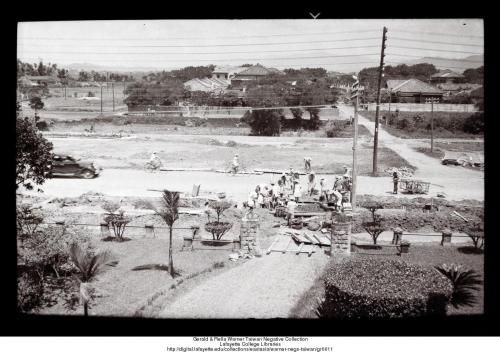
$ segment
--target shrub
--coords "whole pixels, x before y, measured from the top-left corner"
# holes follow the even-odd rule
[[[217,220],[212,222],[207,222],[205,225],[205,230],[212,234],[214,240],[220,240],[225,233],[232,227],[232,223],[226,222],[221,222],[220,218],[223,212],[231,207],[231,203],[225,200],[221,199],[220,200],[214,201],[209,202],[209,207],[215,211],[217,215]]]
[[[453,289],[451,283],[447,280],[435,269],[407,263],[400,260],[387,260],[368,257],[348,259],[328,269],[325,279],[325,300],[321,312],[324,317],[333,318],[389,318],[412,317],[431,315],[445,315]]]
[[[473,270],[468,270],[459,265],[454,264],[448,265],[444,264],[436,267],[437,270],[450,280],[453,286],[453,293],[451,299],[451,303],[454,307],[467,306],[472,306],[476,301],[476,297],[472,291],[478,291],[479,289],[478,285],[482,284],[483,282],[478,274]]]
[[[372,213],[372,217],[371,221],[364,221],[362,224],[363,228],[370,234],[373,240],[374,245],[377,245],[377,240],[380,234],[384,231],[384,227],[381,216],[374,213],[378,210],[383,208],[383,205],[380,203],[375,201],[373,202],[367,202],[362,206],[368,209]]]
[[[484,131],[484,113],[477,113],[465,119],[463,126],[463,131],[467,133],[476,134],[483,133]]]
[[[247,123],[251,127],[251,131],[253,135],[267,136],[279,136],[281,131],[280,113],[275,110],[256,110],[254,111],[245,113],[242,119],[242,122]]]
[[[125,230],[126,226],[130,221],[130,219],[126,217],[123,210],[119,210],[120,206],[118,203],[107,202],[101,207],[108,212],[104,219],[107,224],[110,225],[114,233],[115,237],[118,241],[123,241],[123,234]]]

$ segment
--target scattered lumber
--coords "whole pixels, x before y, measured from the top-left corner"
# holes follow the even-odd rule
[[[456,211],[454,211],[451,213],[459,217],[466,222],[470,221],[464,217]]]
[[[313,235],[320,244],[321,245],[327,246],[331,246],[331,243],[326,236],[318,234],[315,234]]]
[[[266,254],[270,254],[272,250],[272,249],[277,242],[278,242],[279,238],[280,237],[276,237],[275,239],[268,249],[267,248]]]

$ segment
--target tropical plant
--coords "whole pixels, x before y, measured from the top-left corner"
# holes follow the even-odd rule
[[[124,240],[123,234],[125,230],[126,226],[131,220],[125,216],[125,212],[120,209],[120,205],[116,203],[111,202],[107,202],[103,205],[103,209],[108,212],[104,219],[107,224],[111,226],[112,229],[115,236],[116,240],[120,241]]]
[[[156,213],[161,216],[169,228],[169,253],[168,266],[169,272],[173,279],[176,273],[174,269],[173,260],[172,235],[173,237],[173,225],[179,217],[178,208],[179,208],[180,196],[179,192],[174,191],[164,190],[162,196],[162,205],[159,209],[155,209]]]
[[[78,278],[80,282],[80,297],[84,310],[84,315],[88,317],[88,310],[90,301],[92,300],[93,290],[89,284],[100,274],[111,267],[116,266],[117,262],[109,251],[105,251],[94,254],[90,251],[84,251],[77,243],[73,243],[70,247],[69,253],[72,261],[78,271]]]
[[[453,292],[450,303],[456,308],[462,306],[472,306],[477,300],[473,291],[478,291],[479,289],[478,285],[480,285],[484,282],[480,279],[480,275],[471,269],[469,270],[465,269],[462,265],[452,264],[451,265],[443,264],[443,265],[435,267],[438,271],[450,280],[453,286]]]

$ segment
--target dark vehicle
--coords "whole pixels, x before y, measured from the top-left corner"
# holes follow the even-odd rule
[[[452,159],[453,158],[449,159],[443,159],[442,162],[443,165],[461,165],[461,163],[456,159]]]
[[[52,166],[51,170],[49,174],[50,177],[57,176],[73,176],[80,177],[88,179],[96,177],[100,173],[101,169],[97,167],[91,162],[85,161],[81,161],[70,156],[56,154],[53,158]]]

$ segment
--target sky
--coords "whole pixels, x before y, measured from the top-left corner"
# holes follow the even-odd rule
[[[323,67],[330,71],[352,72],[362,67],[377,66],[379,62],[383,27],[388,27],[387,37],[386,62],[392,64],[429,56],[456,59],[484,53],[483,21],[479,19],[360,19],[349,20],[311,19],[302,20],[161,20],[22,22],[18,24],[18,58],[27,62],[38,62],[41,58],[44,63],[57,63],[60,68],[77,62],[119,69],[171,69],[189,66],[257,64],[278,68]]]

